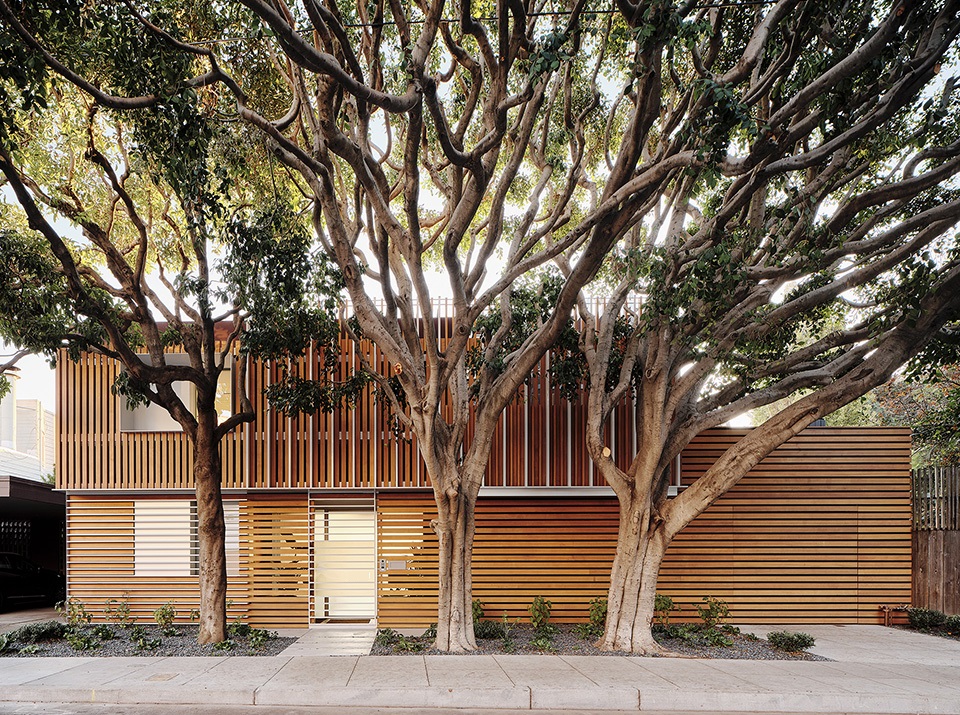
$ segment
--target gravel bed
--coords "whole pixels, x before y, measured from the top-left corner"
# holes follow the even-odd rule
[[[498,655],[503,654],[548,655],[636,656],[623,652],[601,651],[594,646],[594,639],[585,639],[575,633],[573,625],[559,625],[559,632],[552,637],[552,650],[545,650],[531,644],[536,636],[532,627],[518,626],[511,631],[512,648],[505,650],[501,639],[478,639],[476,651],[456,655]],[[679,639],[657,637],[657,641],[675,656],[694,658],[727,659],[824,661],[830,659],[804,652],[792,653],[779,650],[773,647],[765,640],[742,634],[732,633],[733,645],[728,647],[685,642]],[[420,637],[407,637],[405,641],[410,649],[406,651],[402,645],[385,646],[375,642],[370,655],[452,655],[429,647],[433,639]]]
[[[257,648],[252,648],[246,637],[239,637],[233,640],[233,647],[216,649],[213,644],[199,645],[197,641],[198,626],[174,626],[170,635],[161,633],[160,627],[143,625],[142,630],[144,647],[140,647],[131,636],[131,628],[110,627],[115,637],[106,640],[98,639],[99,643],[95,648],[76,650],[64,639],[48,640],[36,642],[37,650],[30,652],[32,648],[18,641],[14,641],[0,657],[121,657],[246,656],[275,656],[298,639],[291,637],[272,636]],[[84,632],[92,635],[93,626],[86,626]]]

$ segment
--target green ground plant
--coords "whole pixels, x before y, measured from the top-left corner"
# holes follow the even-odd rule
[[[815,640],[813,636],[803,632],[776,631],[768,634],[767,639],[772,646],[780,650],[791,652],[798,652],[803,651],[815,645]]]
[[[172,627],[178,613],[173,602],[168,602],[157,608],[153,613],[154,619],[161,631],[162,635],[174,635],[175,631]]]
[[[127,594],[125,594],[119,599],[109,599],[106,603],[103,612],[106,619],[121,629],[126,629],[132,626],[136,621],[136,617],[133,616],[129,605]]]

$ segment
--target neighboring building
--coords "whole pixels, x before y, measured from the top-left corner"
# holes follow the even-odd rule
[[[17,399],[17,375],[10,374],[11,390],[0,402],[0,474],[40,481],[55,473],[56,435],[54,413],[45,409],[39,400]]]
[[[435,514],[432,494],[414,443],[394,439],[386,416],[369,394],[354,410],[290,418],[266,409],[261,389],[280,376],[276,366],[257,365],[247,373],[259,420],[229,435],[222,444],[231,617],[244,614],[251,625],[300,627],[331,620],[377,619],[381,627],[421,627],[435,620],[437,541],[429,523]],[[662,570],[660,588],[682,606],[681,617],[696,617],[694,606],[707,594],[728,601],[735,621],[757,623],[880,623],[879,605],[909,603],[911,583],[910,440],[909,429],[809,429],[771,455],[675,539]],[[125,596],[141,617],[170,600],[184,616],[197,604],[197,538],[188,441],[162,413],[128,412],[123,401],[109,392],[120,366],[103,356],[86,355],[78,362],[58,361],[58,487],[67,493],[68,591],[98,614],[106,600]],[[594,474],[583,444],[583,406],[562,400],[542,369],[505,413],[479,503],[473,567],[474,593],[492,614],[523,618],[534,595],[549,598],[557,621],[585,620],[589,600],[606,594],[617,529],[617,500]],[[699,436],[683,454],[673,477],[679,489],[709,466],[744,430],[717,429]],[[625,458],[635,443],[631,410],[625,406],[614,417],[610,447]],[[314,354],[293,366],[307,376],[319,361]],[[228,411],[231,398],[226,379],[221,402]],[[383,360],[371,345],[369,357],[376,366]]]

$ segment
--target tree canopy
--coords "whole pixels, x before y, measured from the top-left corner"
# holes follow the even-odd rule
[[[391,375],[368,371],[404,428],[414,432],[434,488],[441,559],[437,644],[442,649],[472,650],[470,565],[476,503],[499,415],[546,351],[561,343],[572,361],[563,378],[590,385],[589,452],[625,507],[624,523],[643,524],[612,575],[623,594],[611,612],[635,614],[608,629],[607,647],[644,648],[643,627],[657,577],[636,556],[656,536],[658,549],[776,442],[877,384],[924,346],[958,311],[960,276],[956,239],[960,144],[953,79],[939,73],[955,57],[960,21],[957,2],[822,2],[786,0],[745,4],[617,0],[614,6],[579,0],[554,6],[514,0],[415,3],[247,0],[234,4],[149,2],[0,2],[5,42],[0,59],[14,72],[1,98],[7,117],[42,105],[47,85],[70,85],[91,105],[168,127],[164,147],[177,146],[166,183],[194,187],[198,177],[217,176],[218,164],[189,162],[212,124],[192,123],[193,112],[216,120],[236,145],[263,147],[260,165],[240,167],[270,181],[307,225],[350,300],[355,330],[374,341],[391,365]],[[695,432],[803,388],[815,390],[771,419],[677,499],[665,502],[664,469]],[[634,395],[643,450],[630,465],[614,465],[604,449],[603,426],[613,405],[630,393]],[[283,397],[295,408],[319,404],[294,374]],[[436,320],[438,294],[450,298],[454,313],[442,335]],[[201,191],[183,208],[189,220],[210,216]],[[569,331],[572,310],[580,314],[582,359],[575,356]],[[553,266],[559,271],[545,291],[528,278]],[[17,120],[3,119],[5,135],[15,142]],[[598,312],[589,295],[609,297]]]

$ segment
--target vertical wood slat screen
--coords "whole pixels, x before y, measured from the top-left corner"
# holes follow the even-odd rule
[[[910,431],[809,429],[771,455],[678,536],[669,550],[661,572],[659,591],[672,597],[682,607],[681,618],[696,618],[695,607],[707,594],[728,601],[734,618],[741,623],[879,623],[878,605],[909,603],[911,543],[909,491]],[[534,595],[552,599],[557,621],[584,620],[590,598],[605,597],[617,531],[616,499],[482,499],[478,504],[473,579],[475,596],[486,602],[488,615],[524,618]],[[436,510],[429,495],[384,494],[378,497],[380,559],[407,563],[405,569],[380,573],[379,623],[391,627],[422,627],[435,620],[437,544],[429,523]],[[697,438],[683,455],[683,473],[687,481],[707,467],[745,431],[714,430]]]
[[[924,467],[913,471],[912,479],[913,485],[913,506],[914,528],[918,530],[960,530],[960,465]]]
[[[269,408],[262,390],[280,380],[285,372],[310,378],[320,375],[323,355],[313,350],[286,365],[257,363],[249,366],[247,387],[258,419],[226,436],[221,445],[223,486],[229,489],[324,489],[429,488],[430,484],[415,438],[399,439],[392,433],[389,416],[376,400],[373,388],[366,390],[354,409],[288,417]],[[60,353],[57,370],[57,411],[60,421],[58,444],[58,488],[69,490],[158,489],[193,490],[191,445],[183,433],[120,431],[121,399],[109,391],[120,369],[119,362],[94,354],[84,354],[76,364]],[[600,485],[584,446],[585,407],[582,401],[571,403],[563,398],[549,377],[549,356],[545,358],[500,419],[485,482],[488,486],[507,487],[536,486],[584,487]],[[608,437],[617,455],[625,458],[635,439],[633,410],[625,403],[617,408]],[[358,350],[385,375],[392,369],[373,342],[363,341]],[[450,339],[452,305],[440,304],[435,324],[441,340]],[[360,358],[353,343],[344,337],[341,365],[345,371],[359,367]]]

